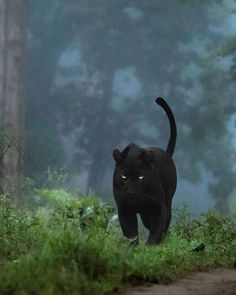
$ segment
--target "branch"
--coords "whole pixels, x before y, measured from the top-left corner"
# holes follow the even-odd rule
[[[15,138],[13,138],[7,146],[6,148],[0,156],[0,160],[2,160],[4,156],[8,151],[13,144],[14,144],[15,140]]]

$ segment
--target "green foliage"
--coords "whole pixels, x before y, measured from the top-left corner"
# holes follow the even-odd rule
[[[102,202],[100,198],[94,197],[89,197],[84,195],[78,190],[76,194],[72,195],[67,192],[63,190],[49,189],[44,189],[40,190],[37,190],[38,194],[38,203],[41,204],[40,212],[44,215],[46,209],[46,218],[47,214],[47,210],[52,211],[52,214],[56,214],[57,218],[59,218],[59,223],[61,218],[70,219],[74,222],[78,222],[83,230],[89,226],[101,227],[106,228],[107,225],[113,211],[113,209]]]
[[[122,288],[125,282],[135,283],[145,280],[153,282],[170,282],[182,276],[188,272],[209,267],[231,264],[236,258],[236,221],[232,218],[224,217],[213,212],[207,212],[197,219],[193,219],[188,212],[186,207],[177,211],[170,231],[163,243],[155,247],[147,247],[142,239],[139,246],[132,248],[124,238],[113,227],[107,227],[107,221],[111,216],[111,210],[97,198],[84,196],[79,193],[73,195],[61,190],[45,190],[37,191],[40,206],[34,213],[21,209],[13,207],[5,196],[1,196],[0,213],[0,262],[0,294],[107,294]],[[200,251],[196,250],[201,244],[206,246]]]
[[[66,187],[67,182],[68,178],[68,173],[66,173],[64,169],[60,168],[57,170],[52,170],[49,166],[45,174],[45,182],[43,183],[43,187],[52,188],[56,188],[54,187],[61,188]]]
[[[20,211],[11,205],[10,200],[6,195],[2,195],[0,199],[0,225],[1,223],[0,232],[0,265],[6,260],[14,261],[16,259],[21,255],[32,252],[42,245],[44,236],[44,233],[38,220],[37,216],[32,216],[23,211]]]

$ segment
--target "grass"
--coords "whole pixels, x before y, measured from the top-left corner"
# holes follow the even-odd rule
[[[153,282],[171,282],[189,272],[212,267],[232,265],[236,258],[236,223],[234,218],[224,217],[212,211],[207,212],[197,219],[193,219],[185,207],[175,213],[171,229],[163,243],[155,247],[146,247],[143,239],[138,247],[130,247],[128,243],[121,235],[115,226],[107,226],[112,214],[111,208],[102,203],[99,198],[91,198],[80,194],[73,196],[62,190],[40,190],[35,198],[37,206],[34,210],[14,208],[5,196],[1,196],[0,204],[0,294],[54,294],[58,295],[63,294],[110,294],[125,287],[129,283],[136,284],[143,280]]]

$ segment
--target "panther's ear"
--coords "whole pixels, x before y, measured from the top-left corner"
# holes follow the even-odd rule
[[[114,151],[113,149],[113,157],[116,162],[120,162],[121,158],[121,153],[119,149],[115,149]]]
[[[145,162],[149,164],[150,163],[153,161],[154,161],[154,152],[151,150],[143,150],[141,156],[141,157]]]

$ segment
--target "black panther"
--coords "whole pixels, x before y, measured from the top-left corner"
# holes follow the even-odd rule
[[[143,148],[133,143],[129,144],[121,153],[117,148],[113,152],[113,156],[115,160],[116,164],[113,177],[113,192],[117,206],[119,222],[124,235],[126,238],[130,239],[131,244],[138,244],[138,229],[137,214],[139,214],[144,225],[149,231],[149,236],[146,243],[149,245],[154,245],[161,242],[169,226],[171,219],[171,209],[172,199],[176,189],[177,180],[176,169],[172,157],[175,149],[177,133],[175,120],[172,112],[166,101],[162,98],[157,98],[156,103],[160,105],[165,111],[168,117],[170,126],[170,139],[166,151],[160,148],[154,147]]]

